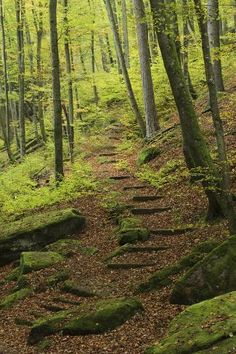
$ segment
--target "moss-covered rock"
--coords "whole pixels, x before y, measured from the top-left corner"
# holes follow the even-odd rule
[[[153,147],[149,147],[142,149],[140,153],[139,154],[137,161],[137,165],[139,166],[149,162],[150,161],[156,158],[156,157],[160,155],[160,152],[159,148],[152,146]]]
[[[79,231],[85,222],[85,218],[76,210],[72,209],[65,209],[67,210],[52,211],[45,213],[35,214],[14,222],[1,228],[0,237],[0,266],[18,258],[23,251],[27,251],[38,250],[47,245],[61,238]]]
[[[68,270],[64,270],[57,272],[46,279],[45,284],[50,287],[56,286],[59,283],[69,279],[69,271]]]
[[[146,354],[183,354],[196,353],[207,354],[213,353],[218,354],[235,353],[235,348],[236,342],[235,338],[236,330],[236,292],[231,292],[215,298],[190,306],[173,320],[170,325],[167,337],[159,343],[158,343],[147,349]]]
[[[12,307],[13,305],[21,300],[26,298],[27,297],[31,295],[32,291],[30,288],[26,288],[19,290],[14,293],[7,296],[0,302],[0,308],[5,309]]]
[[[61,288],[63,292],[69,293],[82,297],[91,297],[96,295],[95,292],[85,287],[81,286],[76,282],[71,280],[68,280],[63,283],[62,288]]]
[[[167,286],[173,282],[170,277],[179,273],[193,266],[205,257],[207,253],[211,252],[219,244],[213,240],[208,240],[194,247],[192,251],[187,255],[182,258],[177,264],[165,268],[152,274],[147,280],[139,285],[137,292],[146,292],[154,290],[158,290],[165,286]]]
[[[122,324],[137,312],[143,309],[142,305],[138,300],[130,298],[122,298],[118,299],[113,299],[96,302],[95,303],[82,305],[72,310],[58,312],[57,314],[37,320],[34,324],[29,335],[28,342],[30,344],[34,344],[41,340],[44,337],[59,332],[65,335],[76,335],[97,334],[106,332],[115,328]]]
[[[193,266],[176,284],[171,295],[171,302],[181,304],[192,304],[225,293],[232,291],[236,289],[236,236],[229,238],[229,239],[216,248],[200,261]]]
[[[66,257],[70,257],[74,254],[79,254],[77,253],[88,255],[93,255],[98,252],[98,249],[94,247],[86,247],[82,246],[80,241],[75,239],[61,239],[51,244],[46,247],[46,250],[56,252]]]
[[[59,262],[64,260],[63,256],[55,252],[22,252],[20,260],[20,273],[23,274],[29,273],[33,271],[35,271],[49,267]]]
[[[150,235],[150,231],[148,229],[144,228],[133,228],[135,229],[130,229],[123,232],[119,232],[118,237],[119,245],[121,245],[121,246],[127,243],[133,244],[139,241],[147,241]]]

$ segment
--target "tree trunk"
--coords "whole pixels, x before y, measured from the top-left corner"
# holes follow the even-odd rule
[[[157,115],[154,92],[152,76],[151,72],[150,59],[150,52],[148,40],[148,29],[146,19],[145,9],[144,5],[143,0],[133,0],[134,7],[134,11],[136,19],[137,36],[138,40],[139,54],[141,70],[144,103],[146,124],[146,138],[152,138],[155,134],[158,129],[159,129],[159,125]]]
[[[3,66],[4,84],[5,104],[5,112],[6,110],[5,121],[6,130],[5,139],[6,137],[5,145],[9,160],[12,160],[11,148],[10,147],[11,140],[10,121],[10,114],[9,95],[8,74],[7,66],[7,62],[6,43],[5,30],[4,17],[2,0],[0,0],[0,20],[1,24],[2,40],[2,56]]]
[[[37,84],[39,88],[38,95],[38,117],[40,128],[41,135],[44,142],[46,142],[47,138],[46,133],[44,121],[43,102],[42,103],[43,98],[43,94],[40,90],[43,85],[42,63],[42,50],[43,28],[43,20],[42,3],[43,2],[39,1],[39,11],[37,15],[35,8],[34,1],[32,0],[32,9],[33,19],[37,37],[37,52],[36,56],[37,70]]]
[[[71,64],[70,49],[69,40],[70,32],[69,34],[68,12],[68,0],[64,0],[64,31],[65,29],[64,38],[64,46],[66,62],[67,81],[68,87],[68,107],[69,129],[68,134],[69,142],[70,156],[71,162],[73,162],[74,140],[74,101],[73,92],[72,71]]]
[[[54,120],[54,135],[55,157],[55,177],[56,181],[61,181],[63,177],[64,173],[63,168],[63,150],[62,127],[62,113],[61,100],[60,77],[59,56],[58,49],[58,45],[57,22],[57,0],[50,0],[49,3],[50,32],[51,57],[52,69],[52,92],[53,96]]]
[[[113,12],[110,0],[105,0],[108,17],[110,21],[114,38],[116,49],[117,47],[117,54],[119,55],[119,59],[121,66],[123,77],[125,82],[128,95],[130,103],[132,109],[136,120],[140,128],[142,135],[145,136],[145,124],[143,120],[142,116],[139,110],[138,106],[133,90],[129,76],[128,71],[125,64],[125,61],[123,53],[119,34],[117,28]]]
[[[224,86],[222,73],[220,48],[220,32],[219,9],[219,5],[218,0],[208,0],[208,20],[207,24],[208,28],[209,43],[210,45],[211,53],[213,60],[213,68],[215,80],[215,83],[217,91],[224,91]]]
[[[24,78],[25,74],[24,45],[24,25],[25,7],[24,0],[16,0],[16,12],[17,30],[17,34],[18,56],[18,74],[19,96],[19,114],[20,148],[20,153],[22,158],[26,152],[25,145],[25,120],[24,111],[25,89]]]
[[[123,46],[124,56],[127,69],[128,68],[130,67],[130,60],[129,45],[128,26],[127,15],[127,11],[126,0],[121,0],[122,10],[122,22],[123,40]]]

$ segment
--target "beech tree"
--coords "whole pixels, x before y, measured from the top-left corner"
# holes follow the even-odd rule
[[[62,127],[62,112],[61,99],[60,76],[60,69],[58,47],[57,20],[57,0],[50,0],[49,3],[50,34],[51,57],[52,73],[52,83],[53,105],[54,131],[55,160],[55,177],[57,181],[61,181],[63,177],[64,173],[63,166],[63,150]]]

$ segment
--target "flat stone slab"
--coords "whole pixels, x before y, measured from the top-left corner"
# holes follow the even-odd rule
[[[131,213],[134,215],[150,215],[167,211],[171,210],[171,207],[157,207],[155,208],[137,208],[131,209]]]
[[[49,267],[55,264],[64,260],[63,256],[55,252],[24,252],[21,254],[20,263],[20,274],[24,274],[28,273]]]
[[[214,299],[204,301],[189,307],[172,320],[170,324],[167,336],[160,342],[155,344],[146,350],[144,354],[186,354],[190,353],[205,354],[222,354],[235,353],[236,343],[236,292],[232,292],[213,298]]]
[[[81,254],[91,256],[98,252],[98,250],[96,247],[82,246],[81,242],[80,240],[67,238],[68,239],[61,239],[47,246],[46,245],[46,250],[49,251],[56,252],[66,257],[69,257],[75,254]]]
[[[63,210],[56,210],[44,213],[35,214],[21,219],[5,226],[1,227],[0,238],[0,265],[6,264],[18,258],[23,251],[30,251],[39,250],[49,244],[74,233],[78,233],[85,223],[85,218],[80,214],[78,210],[72,209],[67,209]]]
[[[195,228],[187,227],[185,228],[162,229],[150,230],[150,233],[153,235],[172,236],[179,235],[196,230]]]
[[[100,153],[99,156],[102,157],[108,157],[117,155],[117,153],[115,152],[108,152],[104,153]]]
[[[163,198],[163,196],[159,195],[140,195],[138,196],[133,196],[132,200],[136,202],[140,202],[153,201]]]
[[[112,299],[95,302],[82,305],[71,310],[63,311],[57,313],[35,321],[31,329],[28,339],[28,344],[35,344],[47,336],[52,334],[59,333],[62,335],[76,335],[99,334],[109,331],[121,325],[134,315],[136,313],[143,310],[142,304],[137,300],[133,298],[120,298],[116,299]]]
[[[156,265],[156,263],[108,263],[107,266],[110,269],[117,269],[117,270],[121,269],[125,270],[126,269],[138,269],[147,267],[151,267]]]
[[[91,290],[86,287],[81,286],[74,281],[70,280],[68,280],[64,282],[61,289],[63,292],[70,293],[74,295],[76,295],[80,297],[92,297],[96,295],[94,291]]]
[[[141,189],[147,188],[149,186],[143,185],[134,185],[130,186],[126,186],[122,189],[124,190]]]
[[[21,289],[5,297],[0,303],[0,308],[3,309],[7,309],[13,306],[20,301],[31,295],[32,291],[32,289],[28,288],[23,288],[25,289]]]
[[[121,175],[119,176],[113,176],[109,177],[109,179],[114,180],[122,180],[131,178],[133,176],[127,175]]]

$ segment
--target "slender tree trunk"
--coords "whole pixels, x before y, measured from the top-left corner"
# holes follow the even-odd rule
[[[43,20],[42,3],[43,2],[39,1],[39,11],[37,15],[35,8],[34,1],[32,0],[32,11],[34,23],[35,28],[37,37],[37,52],[36,56],[37,68],[37,84],[40,90],[43,86],[42,64],[42,50],[43,28]],[[39,89],[38,96],[38,117],[40,128],[42,138],[45,143],[47,139],[44,121],[43,102],[42,103],[43,97],[43,95]]]
[[[201,33],[202,44],[202,48],[204,60],[206,80],[207,80],[209,94],[210,104],[215,132],[217,144],[218,158],[221,165],[220,167],[221,173],[221,192],[223,197],[224,205],[224,213],[228,216],[231,228],[231,232],[236,231],[236,214],[235,216],[230,189],[230,183],[229,172],[226,149],[224,138],[224,131],[222,121],[220,115],[217,96],[217,91],[215,83],[215,77],[212,64],[211,57],[210,45],[209,40],[207,29],[207,24],[205,20],[205,16],[204,11],[202,7],[201,0],[194,0],[196,13],[197,15],[200,33]]]
[[[25,145],[25,120],[24,111],[25,89],[24,78],[25,74],[24,45],[24,25],[25,7],[24,0],[16,0],[16,12],[17,30],[17,34],[18,56],[18,74],[19,96],[19,119],[20,141],[20,153],[22,158],[26,152]]]
[[[61,100],[60,77],[59,56],[58,49],[58,45],[57,22],[57,0],[50,0],[49,3],[50,32],[51,57],[52,67],[52,89],[53,97],[54,119],[54,135],[55,157],[55,175],[56,181],[61,181],[63,177],[64,173],[63,168],[63,150],[62,127],[62,113]]]
[[[125,82],[128,95],[130,103],[132,109],[136,120],[140,128],[142,135],[145,136],[145,130],[146,132],[145,124],[144,122],[137,103],[133,90],[129,76],[128,71],[125,64],[125,61],[123,53],[119,34],[117,28],[114,16],[113,11],[110,0],[105,0],[108,17],[110,21],[114,38],[115,43],[117,50],[117,54],[119,55],[119,59],[121,66],[123,77]]]
[[[64,37],[64,44],[66,63],[67,78],[68,90],[68,102],[69,100],[68,106],[69,128],[68,134],[70,150],[70,156],[71,162],[73,162],[74,140],[74,103],[73,90],[72,73],[72,69],[70,52],[69,35],[70,37],[68,18],[68,0],[64,0],[64,32],[65,30]]]
[[[76,108],[76,117],[80,119],[81,121],[82,119],[82,113],[80,112],[79,95],[78,88],[76,83],[75,81],[74,90],[75,94]],[[71,67],[74,78],[75,78],[75,73],[74,56],[72,47],[70,47],[71,63]]]
[[[109,36],[107,32],[105,35],[105,36],[107,48],[107,50],[109,58],[110,65],[113,66],[114,62],[114,61],[111,48],[110,43]]]
[[[2,0],[0,0],[0,20],[1,24],[2,40],[2,57],[3,65],[4,85],[5,103],[6,119],[5,117],[6,135],[6,142],[5,140],[6,149],[8,156],[9,160],[12,160],[11,148],[10,147],[11,140],[10,121],[10,115],[9,94],[8,76],[7,61],[6,42],[5,31],[4,16],[3,9],[3,5]]]
[[[211,53],[213,60],[213,68],[215,80],[215,83],[217,91],[224,91],[224,86],[222,72],[220,48],[220,32],[219,9],[219,4],[218,0],[208,0],[208,20],[207,24],[208,28],[209,41],[210,45]]]
[[[133,0],[134,7],[134,11],[136,19],[137,36],[138,40],[139,54],[141,70],[142,81],[143,91],[143,97],[145,110],[146,126],[146,138],[152,138],[155,134],[158,129],[159,129],[159,125],[157,115],[154,92],[152,76],[151,72],[150,59],[150,52],[148,40],[148,30],[144,4],[142,0]]]
[[[99,99],[99,97],[97,87],[95,80],[96,65],[95,58],[95,33],[94,28],[93,29],[92,27],[91,34],[91,46],[90,44],[91,52],[91,61],[92,77],[93,85],[92,83],[94,97],[94,101],[96,105],[98,105]],[[95,23],[95,19],[94,4],[91,5],[91,1],[89,0],[88,0],[90,11],[92,14],[93,18],[92,23],[93,27],[94,27]]]
[[[123,39],[123,46],[125,61],[127,69],[128,68],[130,67],[130,61],[129,44],[128,25],[127,15],[127,11],[126,0],[121,0],[122,10],[122,21]]]
[[[98,35],[99,39],[99,44],[100,48],[101,56],[102,67],[105,72],[109,72],[109,69],[107,59],[107,54],[105,50],[104,49],[104,40],[102,35],[100,34]]]

